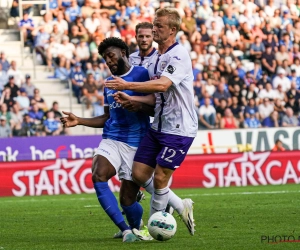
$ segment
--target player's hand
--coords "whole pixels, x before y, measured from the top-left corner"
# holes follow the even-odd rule
[[[119,91],[113,94],[115,101],[121,104],[123,103],[121,102],[127,101],[131,101],[131,96],[130,96],[127,94],[123,92]]]
[[[73,127],[74,127],[78,125],[78,117],[73,114],[73,113],[62,111],[63,115],[64,114],[68,116],[60,118],[61,123],[62,123],[64,128]]]
[[[118,91],[113,95],[116,102],[120,103],[122,107],[128,110],[128,111],[135,112],[139,111],[141,108],[141,106],[142,104],[138,102],[132,100],[131,96],[123,92]]]
[[[112,76],[113,79],[112,80],[108,80],[105,82],[105,86],[110,89],[117,90],[125,90],[128,85],[128,82],[124,81],[122,78],[114,76]]]

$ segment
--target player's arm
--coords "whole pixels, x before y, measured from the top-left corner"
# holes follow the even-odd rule
[[[109,118],[109,108],[110,107],[106,106],[104,108],[104,114],[100,116],[91,118],[87,118],[79,117],[75,116],[73,113],[62,111],[67,116],[65,117],[60,118],[61,121],[63,125],[63,127],[67,128],[68,127],[74,127],[78,125],[79,125],[96,128],[103,128],[105,124],[105,123]]]
[[[131,90],[136,92],[147,93],[163,92],[167,91],[170,86],[172,85],[172,81],[167,77],[163,76],[159,79],[143,82],[127,82],[122,79],[122,78],[113,76],[115,77],[111,80],[106,81],[106,87],[111,89],[118,90]]]
[[[154,112],[155,98],[154,94],[152,94],[144,96],[130,96],[123,92],[118,91],[118,92],[114,94],[114,97],[115,101],[121,104],[123,108],[127,109],[128,111],[135,112],[139,112],[137,111],[143,112],[150,116],[154,116]]]

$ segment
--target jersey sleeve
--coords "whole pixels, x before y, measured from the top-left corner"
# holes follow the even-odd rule
[[[166,77],[170,79],[175,85],[179,85],[182,81],[187,75],[188,71],[192,69],[191,64],[191,60],[187,52],[181,50],[177,50],[177,52],[183,52],[182,55],[178,54],[178,55],[172,54],[171,53],[170,58],[168,63],[164,69],[162,74],[160,75]]]

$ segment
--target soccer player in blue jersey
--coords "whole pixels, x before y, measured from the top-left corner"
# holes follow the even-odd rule
[[[114,100],[114,94],[118,91],[111,89],[105,88],[104,91],[105,114],[101,116],[92,118],[80,118],[69,112],[63,112],[67,116],[60,119],[65,127],[72,127],[80,125],[99,128],[103,128],[102,140],[93,158],[92,175],[94,186],[99,202],[104,210],[115,224],[122,232],[124,242],[130,242],[139,240],[130,230],[134,228],[139,229],[143,211],[142,207],[136,200],[136,195],[140,187],[132,181],[131,172],[134,156],[138,146],[149,128],[149,114],[153,112],[153,107],[142,103],[132,102],[129,105],[131,110],[140,110],[137,112],[131,112],[123,107]],[[131,66],[128,61],[129,51],[128,47],[121,39],[112,37],[104,40],[99,46],[99,52],[105,60],[112,74],[121,78],[127,81],[133,81],[144,82],[149,80],[148,71],[143,67],[139,67]],[[121,182],[120,197],[120,203],[126,215],[129,227],[125,222],[115,197],[109,188],[108,184],[108,180],[118,173]],[[145,95],[132,91],[124,91],[129,95]]]
[[[197,133],[198,127],[198,118],[195,111],[193,93],[193,74],[191,60],[189,55],[185,48],[180,45],[176,42],[176,34],[180,29],[181,19],[179,14],[175,9],[169,8],[163,8],[157,10],[155,15],[153,32],[154,36],[154,41],[158,43],[158,53],[153,56],[149,62],[148,70],[151,81],[143,82],[127,82],[123,79],[116,77],[112,80],[106,82],[106,87],[119,90],[130,90],[145,93],[154,93],[156,98],[154,121],[140,145],[135,156],[132,174],[135,182],[144,187],[153,186],[153,193],[151,201],[151,213],[158,211],[165,211],[168,203],[173,203],[172,207],[178,212],[186,225],[191,235],[194,235],[193,202],[191,199],[181,199],[175,196],[168,187],[168,183],[173,173],[182,163]],[[152,105],[154,101],[148,96],[129,96],[122,92],[115,94],[116,100],[120,103],[130,100],[140,101]]]

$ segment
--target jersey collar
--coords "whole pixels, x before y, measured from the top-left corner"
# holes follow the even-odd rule
[[[152,50],[146,57],[149,57],[153,55],[156,50],[154,47]],[[138,55],[139,56],[141,57],[140,53],[140,51]]]

